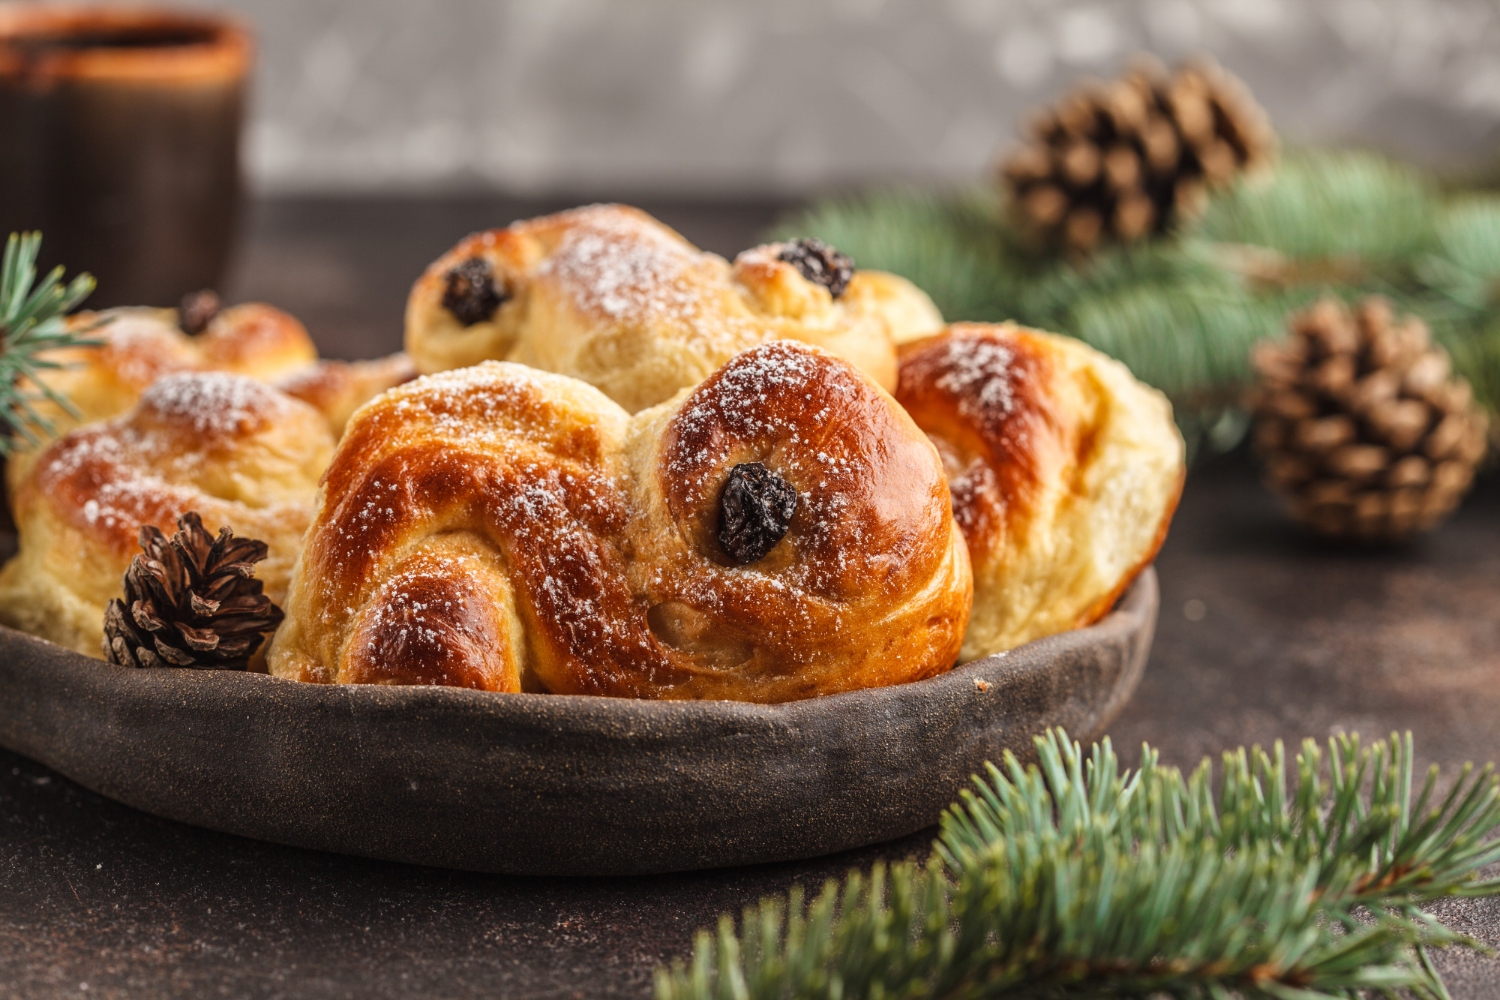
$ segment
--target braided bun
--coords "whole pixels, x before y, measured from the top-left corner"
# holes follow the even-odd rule
[[[732,267],[718,256],[698,250],[673,231],[636,208],[600,204],[469,236],[431,265],[413,287],[407,306],[406,347],[420,369],[429,373],[472,365],[487,359],[514,361],[588,381],[632,413],[670,399],[678,390],[697,384],[737,353],[773,339],[790,338],[816,344],[855,364],[886,389],[895,386],[894,341],[939,329],[942,320],[926,295],[901,277],[854,269],[849,259],[814,240],[768,245],[741,254]]]
[[[333,451],[333,438],[323,417],[310,407],[251,378],[216,372],[170,374],[151,385],[127,415],[75,429],[41,452],[13,495],[20,551],[0,572],[0,621],[92,656],[98,656],[105,604],[120,593],[122,575],[136,551],[139,527],[150,524],[169,531],[182,513],[196,510],[211,533],[224,526],[267,543],[270,557],[257,568],[272,601],[281,602],[311,514],[318,480]]]
[[[599,391],[573,379],[497,361],[421,379],[385,393],[354,416],[334,458],[267,663],[276,675],[318,682],[427,684],[657,698],[714,698],[774,702],[917,679],[949,669],[957,655],[971,599],[968,561],[936,450],[888,395],[852,365],[812,347],[779,341],[740,354],[691,392],[633,418]]]
[[[1162,545],[1184,478],[1184,447],[1164,395],[1136,381],[1122,364],[1075,340],[1013,325],[955,324],[939,335],[902,347],[898,399],[939,448],[951,483],[955,517],[967,540],[974,573],[974,607],[961,657],[966,661],[1014,647],[1039,637],[1090,624],[1104,615]]]

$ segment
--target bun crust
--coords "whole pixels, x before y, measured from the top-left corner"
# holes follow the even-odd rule
[[[961,658],[968,661],[1048,635],[1089,624],[1102,617],[1161,547],[1185,477],[1184,447],[1165,396],[1135,380],[1124,366],[1078,341],[1014,325],[955,324],[940,335],[903,346],[897,398],[938,447],[950,479],[955,517],[967,540],[974,572],[975,602]]]
[[[218,370],[269,381],[316,362],[317,352],[302,323],[287,313],[263,304],[251,303],[226,308],[215,317],[201,335],[192,338],[178,327],[176,310],[133,307],[79,314],[69,320],[74,327],[101,324],[86,335],[102,343],[96,347],[79,347],[50,352],[47,358],[67,364],[68,368],[46,372],[46,384],[67,396],[82,416],[75,420],[58,411],[59,429],[112,417],[131,409],[147,387],[165,375],[190,371]]]
[[[696,389],[633,418],[599,391],[576,380],[497,361],[417,380],[383,395],[356,414],[326,476],[317,514],[267,661],[277,675],[318,682],[451,684],[478,688],[657,698],[716,698],[776,702],[931,676],[954,664],[967,617],[971,589],[966,549],[952,518],[940,461],[933,447],[887,394],[849,364],[811,347],[780,342],[742,353]],[[743,566],[722,548],[716,529],[721,489],[735,464],[758,461],[796,490],[797,502],[785,535],[760,559]]]
[[[130,307],[78,314],[68,321],[75,329],[98,323],[87,335],[101,344],[46,352],[46,358],[67,367],[44,372],[45,384],[66,396],[79,412],[77,417],[43,401],[42,412],[60,434],[80,424],[111,418],[130,410],[148,387],[167,374],[219,370],[269,383],[303,399],[323,413],[337,434],[353,409],[387,387],[416,376],[415,367],[403,353],[361,362],[319,361],[317,349],[302,323],[286,312],[259,302],[228,307],[217,314],[202,333],[193,337],[180,329],[177,310]]]
[[[14,493],[13,507],[19,533],[19,552],[0,572],[0,621],[92,656],[99,656],[104,605],[120,593],[122,575],[137,551],[138,527],[149,523],[170,532],[181,513],[198,510],[210,533],[222,526],[268,543],[269,556],[257,569],[272,600],[281,603],[312,511],[318,478],[334,448],[327,422],[313,409],[253,379],[228,374],[195,372],[170,375],[153,383],[127,415],[75,429],[41,452]]]
[[[668,400],[679,390],[697,384],[738,352],[774,339],[791,338],[818,345],[851,362],[888,390],[895,386],[895,340],[939,329],[942,320],[928,297],[902,278],[858,270],[838,297],[779,258],[783,243],[756,248],[741,254],[732,266],[716,255],[700,251],[675,232],[636,208],[602,204],[517,223],[508,228],[471,235],[433,263],[414,285],[407,305],[406,346],[421,372],[431,373],[493,360],[509,360],[588,381],[632,413]],[[452,299],[455,278],[464,266],[477,266],[494,294],[469,306]]]
[[[418,374],[412,361],[403,351],[382,358],[351,362],[335,360],[322,360],[313,365],[299,368],[274,380],[273,384],[282,391],[306,403],[323,414],[336,437],[341,435],[353,412],[370,399],[389,388],[411,380]]]

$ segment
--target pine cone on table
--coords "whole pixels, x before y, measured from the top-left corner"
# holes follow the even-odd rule
[[[1252,395],[1255,449],[1264,461],[1267,484],[1286,498],[1293,516],[1325,535],[1369,541],[1396,541],[1434,526],[1456,508],[1486,450],[1486,416],[1462,378],[1452,377],[1448,353],[1431,343],[1427,326],[1415,316],[1396,318],[1386,300],[1371,296],[1353,310],[1330,298],[1291,318],[1289,341],[1258,345],[1253,360],[1261,380]]]
[[[1154,232],[1159,233],[1200,212],[1210,189],[1224,186],[1241,173],[1272,159],[1277,145],[1266,115],[1240,81],[1208,61],[1187,64],[1169,76],[1159,63],[1143,61],[1124,76],[1108,83],[1086,82],[1034,117],[1028,144],[1001,163],[1001,179],[1020,224],[1045,244],[1084,253],[1107,239],[1128,243]]]
[[[141,527],[140,544],[145,554],[135,556],[124,577],[124,599],[113,599],[105,609],[103,655],[108,661],[125,666],[149,667],[168,666],[244,670],[264,639],[263,633],[274,631],[285,615],[262,591],[263,583],[255,577],[254,564],[266,558],[267,546],[261,541],[237,537],[225,526],[215,539],[207,533],[197,513],[189,512],[178,518],[178,531],[169,537],[152,525]]]

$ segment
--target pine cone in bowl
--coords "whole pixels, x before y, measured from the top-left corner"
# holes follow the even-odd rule
[[[283,619],[283,611],[262,593],[262,582],[255,577],[254,564],[267,557],[265,542],[235,537],[229,527],[222,528],[216,538],[209,535],[196,511],[178,518],[178,531],[169,537],[152,525],[141,526],[140,541],[144,554],[135,556],[124,577],[124,599],[112,599],[105,611],[103,658],[123,666],[151,667],[168,666],[244,670],[264,639],[264,633],[274,631]]]

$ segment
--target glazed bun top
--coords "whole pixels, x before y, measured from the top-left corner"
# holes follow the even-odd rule
[[[50,352],[47,358],[68,366],[43,375],[48,385],[68,397],[80,413],[80,420],[63,419],[69,425],[113,417],[131,408],[144,390],[163,376],[187,371],[223,371],[264,381],[275,380],[317,360],[317,350],[303,325],[292,315],[262,303],[249,303],[227,308],[215,315],[202,332],[193,337],[180,328],[177,310],[133,307],[77,314],[68,321],[75,329],[88,328],[87,336],[100,342],[98,346],[80,346]]]
[[[693,246],[675,232],[638,209],[598,204],[470,236],[432,264],[414,286],[407,306],[406,345],[421,371],[430,373],[492,360],[510,360],[588,381],[633,414],[703,380],[736,353],[774,339],[791,338],[821,346],[855,364],[884,388],[895,387],[895,341],[940,328],[941,318],[926,295],[902,278],[854,269],[848,258],[814,240],[774,244],[744,252],[733,264]]]

